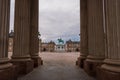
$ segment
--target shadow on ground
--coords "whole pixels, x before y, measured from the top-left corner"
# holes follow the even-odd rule
[[[43,66],[39,66],[39,67],[35,69],[30,73],[25,76],[19,78],[18,80],[96,80],[90,77],[81,69],[75,65],[75,62],[77,58],[80,54],[78,53],[40,53],[40,55],[42,58],[44,62]]]

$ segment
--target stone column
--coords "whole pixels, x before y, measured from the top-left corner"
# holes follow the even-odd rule
[[[0,80],[12,80],[12,76],[14,76],[10,73],[14,73],[13,70],[13,66],[10,62],[8,58],[8,42],[9,38],[8,40],[9,29],[9,25],[10,11],[10,0],[0,0]]]
[[[99,80],[120,80],[120,0],[105,0],[105,20],[106,26],[107,42],[107,49],[106,60],[105,58],[104,63],[101,67],[101,70],[97,73],[101,73],[97,76],[99,76]]]
[[[88,50],[89,56],[88,54],[87,58],[84,63],[85,64],[84,67],[85,70],[89,75],[94,76],[96,75],[96,72],[97,66],[101,65],[104,59],[105,55],[105,47],[104,32],[103,17],[103,0],[88,0],[88,8],[87,6],[88,12]]]
[[[21,74],[25,74],[29,72],[33,69],[33,61],[31,60],[30,53],[30,4],[31,6],[30,0],[15,0],[15,20],[14,33],[15,31],[14,41],[13,52],[12,61],[14,64],[19,66],[19,73]]]
[[[88,30],[87,32],[88,28],[88,24],[87,26],[88,22],[88,18],[87,11],[87,0],[80,0],[80,14],[81,12],[80,17],[81,15],[80,19],[81,18],[80,22],[81,20],[80,33],[80,57],[78,59],[78,65],[82,68],[83,68],[84,62],[84,61],[86,58],[88,54]]]
[[[30,29],[31,27],[30,32],[30,53],[31,57],[34,61],[34,67],[36,67],[40,65],[41,65],[42,61],[40,57],[39,56],[39,41],[38,34],[39,36],[38,27],[39,15],[38,17],[39,13],[39,0],[31,0],[31,22]]]

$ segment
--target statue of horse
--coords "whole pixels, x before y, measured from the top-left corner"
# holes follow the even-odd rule
[[[64,45],[64,42],[61,38],[59,39],[58,40],[59,43],[63,43]]]

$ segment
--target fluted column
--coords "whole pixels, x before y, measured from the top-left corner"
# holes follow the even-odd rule
[[[106,60],[105,58],[104,63],[101,67],[102,71],[98,73],[102,73],[98,75],[100,79],[101,80],[120,80],[120,0],[105,0],[105,21],[106,25],[105,28],[106,26],[107,42],[107,49]],[[108,76],[105,76],[106,75]]]
[[[89,55],[88,55],[86,60],[85,63],[85,70],[88,74],[93,76],[96,75],[96,69],[98,65],[102,64],[103,59],[104,61],[105,53],[105,47],[104,32],[103,17],[103,0],[88,0],[88,8],[87,6],[88,10],[88,51]]]
[[[36,67],[40,65],[42,61],[40,57],[39,56],[39,41],[38,34],[39,36],[38,27],[39,15],[38,17],[39,13],[39,0],[31,0],[31,19],[30,32],[30,53],[31,57],[34,61],[34,67]]]
[[[15,0],[15,20],[14,33],[15,31],[14,42],[13,51],[12,62],[17,65],[19,65],[19,73],[21,73],[21,74],[30,72],[33,68],[33,62],[30,57],[30,4],[31,6],[30,0]]]
[[[84,61],[86,58],[88,54],[88,17],[87,13],[88,15],[87,10],[87,0],[80,0],[80,14],[81,12],[80,16],[81,20],[79,21],[81,21],[80,30],[80,57],[78,59],[78,64],[81,68],[85,67],[82,65],[84,65]]]
[[[8,39],[9,29],[9,25],[10,11],[10,0],[0,0],[0,80],[11,80],[12,75],[10,74],[13,73],[12,70],[13,65],[10,63],[9,64],[8,53]]]

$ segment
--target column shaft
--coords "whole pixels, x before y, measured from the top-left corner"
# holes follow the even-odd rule
[[[7,56],[8,53],[8,49],[7,51],[8,45],[8,40],[9,28],[9,24],[10,10],[10,1],[7,0],[3,1],[5,0],[0,0],[0,39],[1,37],[0,42],[0,47],[1,45],[0,50],[0,58],[7,58],[8,54]]]
[[[98,75],[100,79],[101,80],[114,80],[112,79],[116,80],[120,80],[120,0],[105,0],[105,20],[106,26],[107,42],[107,50],[106,59],[104,61],[105,64],[102,65],[100,70],[99,73],[102,73]],[[108,76],[103,76],[106,75]]]
[[[80,50],[81,48],[80,53],[80,57],[78,59],[78,65],[82,68],[83,68],[84,62],[84,61],[86,58],[88,54],[88,21],[87,8],[87,0],[80,0],[80,14],[81,12],[80,17],[80,21],[81,21],[80,25],[81,23],[80,28]]]
[[[10,73],[14,73],[13,70],[13,66],[10,62],[9,64],[8,53],[8,39],[9,29],[9,25],[10,11],[10,0],[0,0],[0,80],[12,80],[13,78],[12,79],[13,75]]]
[[[30,29],[31,27],[30,32],[30,53],[31,57],[34,61],[34,66],[36,67],[40,65],[41,63],[41,58],[39,56],[39,41],[38,34],[39,36],[38,27],[39,18],[38,20],[39,16],[39,0],[31,0],[31,22]]]
[[[29,41],[30,31],[30,1],[28,0],[16,0],[15,3],[15,24],[14,28],[15,32],[14,30],[15,34],[14,41],[14,46],[13,57],[28,57],[30,60],[29,49],[29,45],[30,39]]]
[[[102,64],[102,62],[105,56],[105,44],[104,35],[104,31],[103,16],[103,0],[88,0],[88,8],[87,6],[88,10],[88,51],[89,55],[88,55],[86,60],[85,63],[85,69],[87,73],[93,76],[96,75],[96,67],[101,64]]]
[[[30,57],[30,7],[31,3],[29,2],[32,0],[16,0],[15,3],[15,27],[14,25],[15,29],[14,27],[15,32],[14,30],[15,34],[14,39],[13,54],[12,59],[13,63],[20,66],[20,67],[19,70],[20,68],[19,73],[21,73],[22,74],[30,72],[33,68],[33,62]]]

